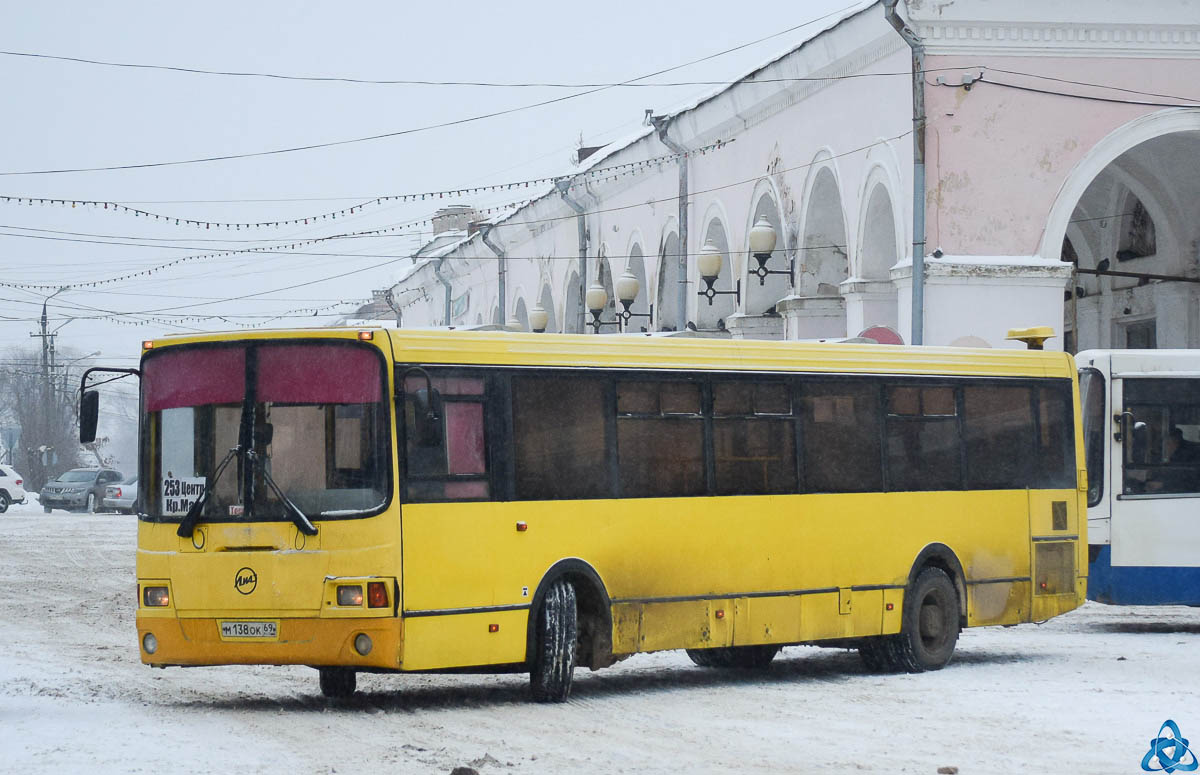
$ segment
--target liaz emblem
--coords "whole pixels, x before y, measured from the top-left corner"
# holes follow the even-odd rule
[[[244,595],[249,595],[256,589],[257,583],[257,574],[252,568],[244,567],[236,571],[234,583],[235,590]]]

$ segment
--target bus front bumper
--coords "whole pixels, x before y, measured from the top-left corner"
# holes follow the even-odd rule
[[[142,663],[158,667],[247,664],[338,666],[386,669],[399,669],[402,639],[400,620],[395,618],[281,618],[269,620],[256,620],[250,624],[275,623],[275,637],[222,635],[222,624],[243,623],[238,617],[196,618],[138,615],[137,620],[138,644]],[[360,650],[367,642],[362,639],[363,634],[369,639],[369,648],[364,655]]]

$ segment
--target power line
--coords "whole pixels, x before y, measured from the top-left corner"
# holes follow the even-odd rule
[[[546,106],[609,90],[623,84],[631,84],[707,61],[789,33],[856,7],[860,3],[854,3],[845,7],[779,32],[678,65],[642,75],[616,84],[603,86],[564,96],[512,108],[424,126],[355,138],[247,153],[221,155],[179,160],[78,168],[70,168],[0,172],[0,176],[29,175],[39,175],[136,169],[204,163],[298,152],[391,138],[460,125]]]

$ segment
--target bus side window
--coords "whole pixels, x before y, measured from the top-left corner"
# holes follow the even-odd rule
[[[1023,489],[1031,485],[1034,441],[1034,429],[1032,388],[1027,386],[969,385],[963,387],[964,405],[964,436],[967,470],[966,485],[968,489]]]
[[[612,497],[608,473],[606,431],[606,394],[609,383],[606,379],[589,376],[513,376],[512,384],[513,445],[512,450],[515,475],[515,498],[522,500],[550,500]]]
[[[1072,402],[1069,387],[1054,387],[1044,384],[1038,387],[1038,424],[1036,477],[1035,486],[1060,489],[1075,488],[1076,469]]]
[[[794,420],[792,416],[790,389],[787,383],[740,380],[719,380],[713,382],[713,442],[717,494],[783,494],[796,492],[797,485]]]
[[[804,490],[812,492],[877,492],[883,490],[880,415],[880,387],[877,381],[868,379],[816,381],[800,384],[800,407],[802,427],[802,453]]]
[[[887,387],[886,443],[888,486],[889,491],[917,491],[962,489],[959,427],[954,388],[950,386],[892,385]]]
[[[704,425],[701,409],[701,387],[698,383],[683,381],[617,381],[617,444],[620,490],[620,497],[672,497],[702,495],[706,492]]]
[[[428,396],[424,378],[411,375],[405,381],[404,420],[405,424],[407,491],[409,501],[428,501],[486,499],[490,496],[486,453],[484,379],[475,377],[435,376],[432,381],[433,388],[440,399]],[[431,406],[435,409],[432,415],[428,412]]]
[[[1134,418],[1132,438],[1124,442],[1124,493],[1179,494],[1200,492],[1200,379],[1188,379],[1126,379],[1124,390],[1124,409],[1132,413]]]

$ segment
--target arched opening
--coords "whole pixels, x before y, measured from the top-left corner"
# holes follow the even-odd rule
[[[767,269],[781,274],[770,274],[762,279],[752,272],[759,264],[752,256],[747,262],[748,276],[743,284],[744,308],[747,315],[778,315],[776,306],[779,301],[792,293],[792,279],[787,272],[791,253],[788,249],[788,239],[777,203],[772,192],[768,189],[757,196],[749,223],[751,226],[764,217],[775,231],[776,239],[775,248],[766,264]]]
[[[518,330],[526,332],[530,330],[528,313],[523,296],[519,296],[516,302],[513,315],[518,324]]]
[[[806,200],[801,242],[796,269],[795,299],[789,300],[784,311],[787,321],[787,337],[795,339],[806,339],[840,337],[847,335],[846,305],[841,286],[849,275],[848,242],[839,185],[831,167],[823,165],[813,173]]]
[[[541,307],[546,311],[547,317],[546,332],[557,332],[561,330],[556,319],[554,302],[551,287],[547,284],[542,286],[539,302]]]
[[[601,322],[605,324],[615,324],[617,304],[614,291],[614,282],[609,261],[606,255],[607,250],[603,248],[598,266],[598,283],[604,290],[606,294],[606,302],[600,316]],[[614,325],[604,325],[600,330],[604,332],[615,332],[618,328]],[[592,318],[589,311],[588,321],[591,322]]]
[[[1200,241],[1200,220],[1196,216],[1195,202],[1200,201],[1200,118],[1194,119],[1195,128],[1166,133],[1140,141],[1118,154],[1097,172],[1075,202],[1060,243],[1059,258],[1075,267],[1075,274],[1064,295],[1064,349],[1072,353],[1091,348],[1200,348],[1200,284],[1190,281],[1200,276],[1200,257],[1195,247]]]
[[[722,270],[713,285],[715,291],[733,291],[736,284],[735,273],[726,229],[720,218],[714,217],[709,222],[703,233],[702,246],[710,242],[723,254]],[[713,297],[710,305],[708,299],[698,296],[697,317],[697,326],[702,329],[712,329],[723,328],[725,320],[738,309],[735,294],[721,294]],[[706,287],[703,280],[699,280],[701,291]],[[773,257],[773,261],[778,261],[778,257]]]
[[[841,287],[847,302],[847,335],[854,335],[873,326],[885,326],[898,330],[898,308],[896,291],[890,277],[890,271],[900,258],[900,245],[897,238],[897,225],[891,197],[887,187],[881,182],[875,182],[870,188],[863,211],[858,269],[853,278]]]
[[[657,329],[661,331],[678,330],[683,327],[678,308],[678,287],[682,280],[679,268],[679,242],[677,233],[669,232],[664,239],[659,252],[658,284],[655,310]]]
[[[564,291],[563,333],[584,333],[580,325],[582,309],[582,303],[579,290],[579,274],[573,270],[568,278]]]
[[[639,291],[629,309],[631,313],[638,315],[645,315],[650,313],[650,300],[652,296],[652,292],[647,283],[647,276],[645,260],[640,243],[634,242],[630,249],[626,269],[637,279]],[[651,323],[650,318],[644,317],[632,317],[626,330],[634,331],[649,330]]]

